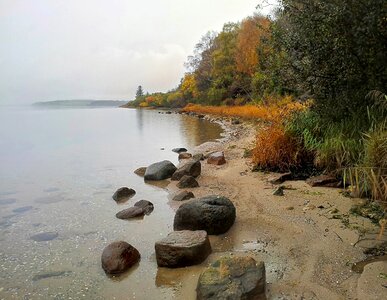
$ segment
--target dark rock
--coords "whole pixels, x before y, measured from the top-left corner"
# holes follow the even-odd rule
[[[187,149],[185,148],[175,148],[171,150],[174,152],[177,153],[187,152]]]
[[[179,154],[178,159],[181,160],[186,159],[190,159],[192,156],[193,155],[187,152],[183,152]]]
[[[164,113],[166,114],[172,114],[172,112],[171,111],[167,111],[167,112]]]
[[[147,167],[144,177],[145,180],[149,180],[154,181],[163,180],[171,177],[172,175],[176,170],[177,169],[174,164],[167,160],[166,160],[152,164],[151,165]]]
[[[155,243],[156,258],[158,266],[172,268],[182,267],[199,264],[205,260],[211,252],[211,248],[207,232],[202,230],[198,231],[193,231],[185,230],[183,231],[175,231],[171,233],[165,238]]]
[[[135,174],[141,177],[144,177],[145,173],[147,168],[145,167],[141,167],[139,168],[134,171]]]
[[[221,165],[225,164],[226,162],[223,152],[216,152],[209,155],[207,161],[208,164]]]
[[[176,170],[172,176],[171,180],[175,180],[175,181],[179,180],[185,175],[196,177],[200,175],[201,173],[201,162],[199,161],[191,160],[181,166]]]
[[[234,223],[236,216],[236,211],[235,207],[231,201],[225,197],[219,196],[207,196],[202,198],[191,200],[190,202],[182,204],[177,211],[174,220],[174,230],[205,230],[209,234],[222,234],[228,231],[229,229]]]
[[[232,119],[232,122],[230,122],[234,125],[242,124],[240,123],[242,122],[238,119],[234,119],[236,118]]]
[[[135,264],[140,260],[140,255],[137,249],[127,243],[123,241],[117,241],[107,246],[103,251],[101,259],[102,267],[107,274],[116,274],[123,273]]]
[[[139,217],[143,216],[145,214],[145,210],[143,208],[136,206],[135,206],[123,210],[117,213],[116,216],[119,219],[128,219],[132,218]]]
[[[12,204],[16,202],[16,199],[12,198],[7,198],[9,199],[0,199],[0,205],[7,205]]]
[[[184,175],[180,180],[177,185],[177,187],[181,189],[186,188],[192,188],[199,187],[199,185],[195,178],[192,176]]]
[[[135,207],[139,207],[143,209],[145,214],[148,215],[154,210],[154,205],[150,201],[144,200],[140,200],[134,204]]]
[[[306,183],[312,186],[313,187],[319,186],[326,187],[340,187],[340,182],[335,176],[325,175],[321,175],[313,177],[312,177],[306,180]]]
[[[23,213],[33,209],[33,206],[23,206],[25,207],[20,207],[12,210],[12,212],[17,213]]]
[[[131,197],[135,195],[136,193],[133,189],[126,187],[121,187],[116,191],[112,197],[115,201],[120,201],[127,200]]]
[[[205,270],[199,277],[197,288],[197,300],[220,299],[234,299],[232,300],[252,299],[261,300],[266,299],[265,294],[266,277],[265,274],[265,266],[263,262],[256,262],[252,257],[222,257]]]
[[[192,159],[197,161],[202,160],[204,160],[205,159],[203,154],[201,153],[196,153],[198,154],[194,154],[192,158]]]
[[[284,196],[284,187],[282,186],[277,187],[273,192],[273,195],[278,196]]]
[[[293,179],[292,178],[292,173],[290,172],[288,172],[286,173],[274,175],[272,176],[268,179],[269,183],[274,184],[280,184],[287,180]]]
[[[34,275],[32,279],[32,281],[38,281],[44,279],[55,277],[59,277],[66,276],[72,273],[72,271],[54,271],[52,272],[48,272],[40,274]]]
[[[54,239],[58,237],[58,233],[54,232],[45,232],[37,234],[36,234],[30,237],[33,240],[37,242],[49,241]]]
[[[202,119],[206,116],[202,114],[200,114],[196,116],[200,119]]]
[[[183,191],[174,196],[172,200],[175,201],[182,201],[187,200],[193,198],[194,198],[194,194],[191,192],[185,191]]]

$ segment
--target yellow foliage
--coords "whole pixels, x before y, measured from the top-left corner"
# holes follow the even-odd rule
[[[309,103],[301,103],[293,101],[291,97],[284,97],[281,101],[268,105],[255,105],[233,106],[204,106],[192,104],[188,105],[182,110],[188,112],[194,112],[202,114],[218,115],[232,117],[237,117],[255,119],[260,119],[265,121],[278,122],[282,122],[286,118],[290,116],[293,112],[306,110],[309,106]]]
[[[197,98],[199,94],[199,92],[197,88],[196,79],[194,74],[187,73],[184,77],[182,82],[181,89],[182,93],[185,94],[192,94],[190,95],[194,98]]]
[[[146,102],[142,102],[138,105],[141,107],[147,107],[150,105]]]

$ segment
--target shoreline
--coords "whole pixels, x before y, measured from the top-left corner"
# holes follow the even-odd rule
[[[196,198],[214,194],[228,197],[234,204],[237,210],[237,218],[235,223],[227,233],[217,236],[209,236],[213,252],[201,265],[175,270],[164,270],[157,275],[168,281],[175,286],[177,299],[195,299],[197,278],[207,265],[223,255],[248,255],[266,264],[267,287],[267,299],[382,299],[384,288],[380,283],[381,278],[375,278],[381,268],[387,268],[385,261],[368,265],[362,275],[351,271],[352,264],[365,259],[364,248],[359,247],[360,232],[364,231],[375,238],[379,228],[366,219],[348,214],[352,205],[362,200],[343,197],[339,188],[311,187],[302,180],[283,182],[292,189],[285,189],[285,195],[281,197],[273,195],[274,186],[267,181],[271,173],[251,172],[253,165],[250,158],[245,157],[245,153],[253,147],[256,129],[252,122],[244,121],[237,125],[232,124],[231,118],[205,116],[205,119],[220,125],[224,131],[224,137],[214,142],[207,142],[193,148],[192,154],[199,153],[205,154],[215,151],[224,151],[227,163],[218,167],[202,161],[202,172],[198,179],[199,187],[184,189],[193,192]],[[179,190],[176,186],[176,182],[171,181],[166,188],[169,194],[169,203],[175,211],[183,202],[171,201],[172,196]],[[376,270],[370,266],[377,266]]]

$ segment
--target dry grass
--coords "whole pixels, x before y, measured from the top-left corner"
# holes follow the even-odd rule
[[[281,124],[272,124],[266,128],[258,131],[256,139],[256,145],[253,151],[253,160],[257,167],[261,169],[283,172],[287,171],[292,167],[297,167],[301,165],[303,156],[303,151],[296,139],[286,134],[284,128]]]
[[[217,115],[229,117],[237,117],[251,119],[258,119],[266,121],[277,122],[281,122],[295,111],[299,111],[307,109],[309,104],[304,104],[297,102],[292,101],[291,97],[285,97],[280,101],[267,105],[256,105],[234,106],[204,106],[192,104],[187,105],[182,111],[189,112],[193,112],[201,114]]]

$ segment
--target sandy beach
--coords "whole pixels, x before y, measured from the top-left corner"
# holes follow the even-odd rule
[[[248,255],[265,262],[267,281],[267,299],[384,299],[386,291],[386,278],[380,274],[387,274],[387,262],[383,261],[366,265],[362,274],[352,271],[353,264],[366,258],[365,249],[387,240],[387,232],[380,240],[376,240],[380,228],[367,219],[349,214],[351,206],[365,200],[345,197],[339,188],[311,187],[302,180],[284,182],[284,196],[272,195],[276,187],[267,181],[273,174],[252,171],[253,165],[251,158],[246,157],[246,152],[253,148],[256,129],[256,125],[244,122],[238,125],[232,125],[230,120],[215,119],[225,128],[225,137],[217,143],[206,143],[197,147],[193,153],[208,153],[214,151],[224,151],[227,163],[220,166],[211,165],[202,160],[202,173],[198,179],[200,187],[189,189],[197,197],[216,194],[228,197],[234,204],[237,210],[236,222],[226,234],[210,237],[213,252],[203,264],[197,266],[175,270],[158,268],[156,284],[175,286],[179,299],[195,299],[195,290],[198,276],[209,263],[224,255]],[[173,180],[167,188],[171,196],[179,190]],[[181,202],[170,201],[170,205],[177,209]]]

